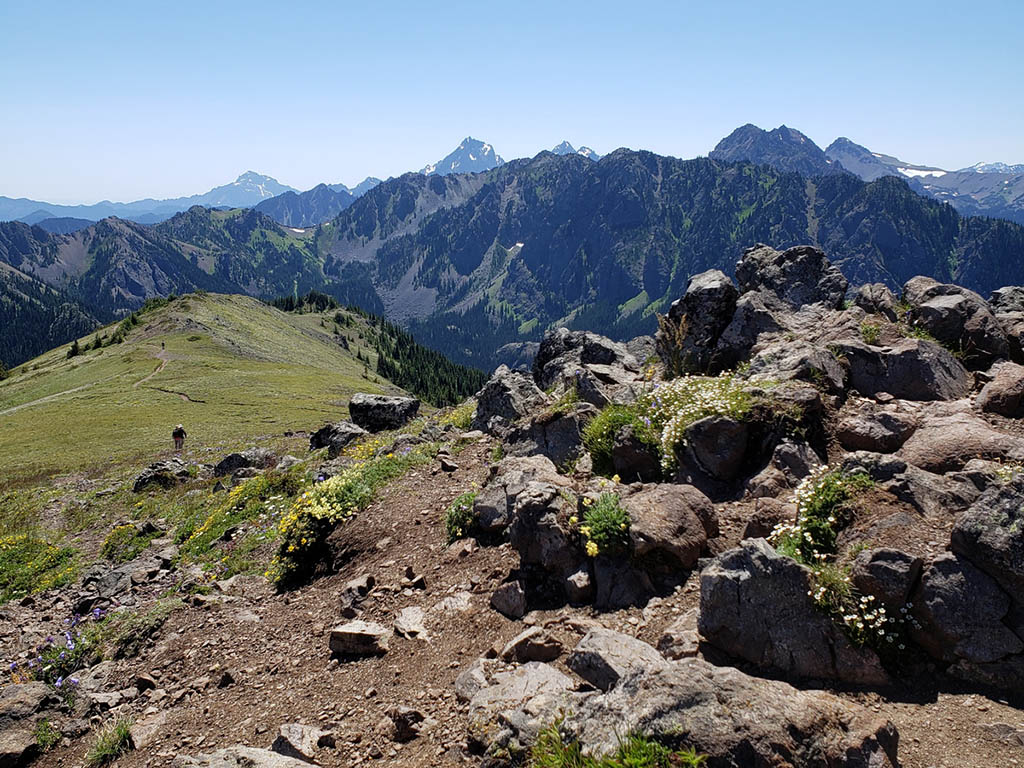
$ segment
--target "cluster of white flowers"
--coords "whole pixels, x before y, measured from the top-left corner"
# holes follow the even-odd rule
[[[657,384],[638,399],[638,406],[644,422],[660,432],[660,449],[663,467],[667,472],[676,464],[675,449],[683,440],[686,428],[697,420],[714,415],[722,415],[737,418],[742,417],[749,407],[749,397],[743,390],[742,384],[736,381],[732,374],[723,374],[716,377],[686,375],[668,382]]]
[[[821,487],[823,480],[834,470],[828,465],[822,465],[814,470],[799,483],[794,491],[792,500],[797,508],[796,522],[781,522],[774,527],[768,539],[776,547],[791,541],[794,548],[802,548],[802,541],[811,546],[811,565],[827,560],[828,555],[819,551],[820,542],[816,542],[807,527],[809,505]],[[830,514],[826,521],[831,525],[836,524],[836,518]]]
[[[1018,462],[1011,463],[1002,463],[994,470],[998,480],[1002,483],[1008,483],[1016,477],[1024,473],[1024,465]]]

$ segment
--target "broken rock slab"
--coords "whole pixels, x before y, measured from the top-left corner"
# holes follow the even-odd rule
[[[347,656],[382,655],[388,651],[390,630],[375,622],[353,621],[334,628],[330,632],[329,646],[332,653]]]

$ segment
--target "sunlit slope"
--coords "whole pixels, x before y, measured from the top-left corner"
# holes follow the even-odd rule
[[[92,350],[93,335],[80,340],[82,354],[68,359],[66,344],[18,367],[9,379],[0,383],[0,485],[155,458],[168,453],[172,426],[183,422],[189,435],[187,447],[194,452],[252,443],[261,436],[278,435],[287,430],[307,430],[344,415],[352,392],[397,390],[371,373],[364,379],[365,364],[354,357],[360,344],[361,323],[338,330],[331,321],[321,325],[324,314],[286,314],[249,297],[206,294],[182,297],[161,308],[145,312],[123,343]],[[344,349],[336,330],[346,333],[351,351]],[[109,337],[116,325],[100,330]]]

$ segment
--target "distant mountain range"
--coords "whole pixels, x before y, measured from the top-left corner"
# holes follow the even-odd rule
[[[504,164],[505,160],[498,155],[490,144],[468,137],[460,143],[458,147],[438,162],[429,164],[422,169],[421,173],[428,175],[446,175],[454,173],[476,173],[486,171]]]
[[[984,215],[1024,223],[1024,165],[1008,165],[1004,163],[980,163],[954,172],[934,166],[909,163],[893,156],[872,151],[844,137],[838,138],[824,150],[799,131],[782,125],[770,132],[749,124],[738,129],[721,141],[709,155],[713,159],[751,162],[769,165],[782,171],[794,171],[810,177],[846,171],[868,182],[890,175],[906,179],[913,189],[923,195],[949,204],[965,215]]]
[[[111,218],[66,236],[17,222],[0,224],[0,260],[83,307],[89,316],[106,321],[140,305],[146,297],[202,289],[270,297],[317,289],[403,323],[419,339],[458,360],[487,368],[499,360],[503,345],[536,340],[545,329],[559,325],[589,328],[621,339],[653,330],[656,317],[684,288],[690,275],[713,267],[731,271],[743,248],[760,241],[783,247],[807,242],[823,248],[853,283],[881,281],[895,287],[916,273],[963,284],[984,293],[1003,285],[1024,283],[1024,227],[996,219],[970,218],[912,191],[907,180],[888,175],[868,183],[845,171],[810,177],[760,164],[709,159],[682,160],[620,149],[595,162],[575,153],[558,156],[548,151],[477,174],[408,174],[378,184],[320,227],[283,226],[256,209],[213,210],[197,206],[153,227]]]
[[[603,157],[588,147],[582,146],[578,149],[574,148],[568,141],[563,141],[550,151],[555,155],[578,154],[595,161],[599,160]]]

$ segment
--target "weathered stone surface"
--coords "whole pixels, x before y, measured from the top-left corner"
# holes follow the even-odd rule
[[[1024,643],[1002,621],[1010,609],[1010,599],[993,580],[966,560],[953,553],[947,553],[937,558],[923,570],[919,587],[913,595],[913,614],[922,628],[911,632],[914,640],[936,658],[949,662],[961,660],[978,663],[993,662],[1024,651]]]
[[[860,451],[848,454],[842,459],[841,468],[847,472],[864,471],[884,490],[912,506],[923,515],[931,517],[948,517],[966,509],[978,498],[979,492],[976,486],[967,479],[953,474],[941,475],[918,468],[897,456]]]
[[[559,657],[563,650],[562,643],[544,629],[535,626],[528,628],[512,639],[505,645],[500,655],[503,660],[524,663],[532,661],[541,662],[550,662]]]
[[[853,563],[850,575],[853,584],[863,595],[872,595],[883,604],[891,612],[898,612],[907,602],[921,572],[923,564],[922,559],[895,549],[883,548],[859,552]]]
[[[992,379],[981,389],[975,404],[983,411],[1013,418],[1024,416],[1024,366],[1008,362],[1004,362],[992,367]]]
[[[190,477],[188,465],[180,459],[173,458],[167,460],[154,463],[141,472],[133,481],[132,490],[136,493],[142,492],[153,485],[166,489],[174,486]]]
[[[769,462],[759,473],[748,480],[746,486],[748,493],[754,498],[775,497],[795,487],[801,480],[822,463],[819,457],[806,442],[785,439],[774,448]]]
[[[505,529],[511,521],[516,498],[530,483],[544,483],[560,487],[568,483],[567,479],[560,475],[551,460],[544,456],[531,456],[529,457],[506,457],[492,471],[491,478],[477,496],[474,503],[474,515],[481,530],[487,533],[496,533]]]
[[[314,450],[327,447],[329,458],[336,458],[344,447],[360,436],[367,434],[366,430],[350,421],[341,421],[321,427],[310,436],[310,450]]]
[[[694,657],[698,654],[699,648],[698,617],[698,609],[691,609],[677,619],[665,629],[657,643],[657,649],[666,659],[673,660]]]
[[[987,367],[994,359],[1008,356],[1009,346],[1005,333],[986,302],[976,293],[960,286],[939,283],[931,278],[918,276],[908,281],[903,288],[904,300],[911,304],[910,319],[916,325],[923,328],[942,343],[960,351],[967,365],[975,369]]]
[[[226,455],[214,468],[214,476],[221,477],[229,475],[240,469],[247,468],[266,469],[274,466],[276,462],[276,455],[269,449],[254,447],[241,452],[236,452]]]
[[[265,749],[238,745],[218,750],[212,753],[192,757],[180,755],[175,758],[174,763],[175,768],[308,768],[310,763]]]
[[[478,658],[467,668],[460,672],[455,681],[455,690],[457,699],[461,702],[465,703],[471,700],[478,691],[494,683],[494,674],[498,671],[500,663],[497,659]]]
[[[0,729],[0,765],[16,768],[29,764],[39,752],[34,728],[26,726],[28,725]]]
[[[642,440],[635,435],[632,425],[627,424],[619,429],[615,435],[611,454],[613,469],[626,483],[635,481],[646,482],[658,479],[661,474],[660,459],[654,446]]]
[[[515,581],[501,585],[491,596],[490,604],[494,609],[511,619],[520,619],[526,614],[526,595],[521,582]]]
[[[972,380],[965,368],[947,349],[933,342],[920,339],[905,339],[889,347],[881,348],[871,347],[859,341],[842,341],[836,343],[836,350],[849,364],[848,384],[865,396],[874,396],[879,393],[887,393],[898,399],[927,401],[932,400],[953,400],[963,397],[970,391]]]
[[[736,277],[741,293],[759,290],[766,290],[772,292],[793,310],[809,304],[820,304],[833,309],[841,308],[848,284],[839,269],[832,264],[821,250],[810,246],[797,246],[781,252],[763,244],[746,249],[736,268]]]
[[[403,705],[397,705],[388,709],[387,716],[391,719],[393,727],[393,737],[395,741],[402,743],[410,741],[437,725],[436,721],[423,715],[419,710]]]
[[[598,414],[598,409],[590,403],[577,403],[563,412],[544,412],[530,419],[528,423],[514,427],[508,432],[504,439],[510,456],[528,456],[541,455],[547,457],[558,466],[568,466],[583,452],[582,441],[583,431],[587,423]]]
[[[566,665],[579,676],[601,690],[607,691],[623,677],[633,671],[664,666],[667,662],[653,647],[633,637],[604,628],[593,628],[585,635],[567,658]]]
[[[1010,359],[1017,363],[1024,363],[1024,310],[1020,311],[1004,312],[996,313],[996,318],[1006,335],[1009,347],[1009,353]]]
[[[778,553],[762,539],[742,541],[740,546],[719,556],[701,572],[700,633],[710,643],[728,654],[767,668],[802,677],[829,678],[864,684],[884,684],[889,680],[876,655],[868,649],[854,647],[835,623],[815,606],[809,594],[811,587],[809,569]]]
[[[308,762],[315,762],[318,748],[335,747],[335,736],[329,731],[311,726],[295,723],[281,725],[278,734],[271,746],[272,751],[279,754]]]
[[[548,400],[547,396],[537,387],[530,375],[522,371],[514,371],[503,365],[497,368],[491,378],[475,396],[478,404],[473,423],[473,428],[491,434],[503,434],[512,424],[545,404]]]
[[[508,531],[510,545],[519,552],[521,564],[525,566],[537,566],[549,575],[554,583],[560,582],[578,570],[585,557],[575,544],[575,535],[567,526],[568,514],[561,514],[568,503],[560,492],[560,486],[542,482],[533,481],[526,484],[516,496],[512,507],[511,520]]]
[[[840,443],[846,450],[855,451],[861,450],[882,453],[896,452],[912,434],[918,425],[918,417],[907,411],[902,411],[892,405],[877,405],[869,401],[858,400],[845,410],[836,428],[836,436]]]
[[[387,652],[389,645],[390,630],[375,622],[353,621],[330,630],[329,646],[332,653],[346,656],[379,655]]]
[[[42,709],[50,702],[55,701],[50,689],[45,683],[38,681],[17,685],[8,685],[0,689],[0,730],[26,719]]]
[[[419,409],[420,401],[414,398],[398,396],[388,396],[360,393],[355,393],[349,403],[349,413],[352,421],[362,428],[372,432],[399,428],[415,417]]]
[[[674,570],[678,568],[693,569],[703,550],[709,534],[704,521],[715,531],[717,524],[714,506],[704,494],[692,486],[663,484],[652,486],[625,498],[621,503],[630,516],[630,536],[633,552],[637,558],[663,564]]]
[[[881,315],[890,321],[895,321],[897,317],[896,298],[890,289],[883,283],[862,284],[857,290],[854,296],[854,304],[868,313]]]
[[[743,294],[737,301],[735,311],[731,320],[720,336],[714,350],[710,367],[711,372],[732,368],[746,359],[762,334],[778,331],[784,329],[780,319],[769,304],[777,304],[778,300],[771,296],[766,296],[756,291]]]
[[[723,416],[710,416],[697,420],[685,429],[684,438],[688,455],[692,457],[698,467],[712,477],[724,481],[730,481],[738,475],[746,452],[749,429],[748,424]]]
[[[980,457],[1013,460],[1024,460],[1024,440],[995,430],[988,423],[968,412],[954,413],[923,417],[919,426],[899,450],[898,455],[909,463],[932,472],[947,472],[960,469],[970,460]]]
[[[605,366],[635,373],[639,372],[639,363],[621,342],[616,342],[594,333],[583,331],[572,331],[563,327],[548,332],[541,343],[533,364],[533,376],[538,386],[544,390],[575,379],[577,372],[593,366]]]
[[[394,622],[394,629],[395,633],[408,639],[416,638],[422,640],[429,640],[429,635],[425,625],[425,611],[419,606],[410,606],[399,611]]]
[[[661,666],[642,669],[624,677],[608,694],[576,698],[568,707],[564,729],[595,754],[611,753],[617,746],[618,734],[638,731],[671,743],[683,742],[712,757],[709,765],[739,768],[791,765],[837,768],[894,768],[897,764],[898,731],[890,722],[855,704],[849,704],[826,692],[797,690],[785,683],[749,676],[731,667],[717,667],[699,659],[692,658]]]
[[[593,562],[594,588],[594,606],[599,610],[613,610],[638,605],[643,605],[654,592],[654,588],[648,573],[620,557],[607,557],[602,555],[595,558]]]
[[[995,290],[990,294],[989,301],[989,305],[993,312],[1001,313],[1006,312],[1024,312],[1024,286],[1005,286]]]
[[[659,330],[655,338],[657,353],[670,370],[706,372],[710,366],[712,353],[719,338],[732,319],[739,294],[731,279],[719,270],[709,270],[690,277],[682,298],[673,302],[668,313],[666,327]]]
[[[752,381],[768,381],[772,382],[789,381],[805,381],[816,385],[831,393],[842,393],[845,389],[845,372],[835,357],[825,348],[803,341],[787,341],[783,340],[768,345],[751,358],[749,367],[744,375]]]
[[[768,497],[755,499],[753,513],[748,519],[741,539],[749,539],[768,538],[778,524],[784,522],[794,522],[796,518],[796,506],[781,499]]]
[[[520,744],[531,744],[538,731],[548,725],[556,714],[566,692],[572,689],[573,683],[570,678],[552,667],[540,662],[529,662],[510,671],[493,673],[492,684],[482,688],[471,698],[468,711],[469,730],[471,740],[485,747],[510,745],[517,734]]]
[[[989,489],[966,511],[958,517],[951,535],[951,548],[991,577],[1020,604],[1024,607],[1024,480],[1018,475],[1005,484]]]

